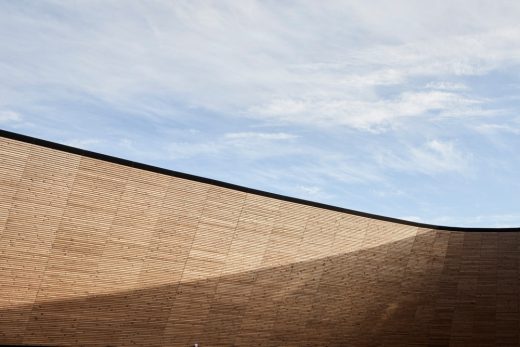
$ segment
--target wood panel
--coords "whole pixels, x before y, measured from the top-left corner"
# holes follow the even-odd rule
[[[520,240],[517,233],[437,231],[324,209],[148,171],[0,137],[0,344],[61,345],[93,345],[189,346],[195,343],[205,346],[519,346],[519,262]]]

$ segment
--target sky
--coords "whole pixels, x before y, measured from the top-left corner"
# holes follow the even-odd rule
[[[129,1],[0,1],[0,128],[110,155],[271,192],[382,215],[428,223],[455,226],[496,227],[520,226],[520,1],[314,1],[235,1]]]

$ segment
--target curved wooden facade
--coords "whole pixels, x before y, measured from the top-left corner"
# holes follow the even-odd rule
[[[457,231],[336,210],[258,194],[158,172],[82,154],[78,151],[48,146],[3,132],[0,138],[0,344],[60,346],[82,345],[104,346],[244,346],[520,346],[519,278],[520,242],[518,230],[475,230]]]

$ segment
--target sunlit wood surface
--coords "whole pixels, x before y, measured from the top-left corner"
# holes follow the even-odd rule
[[[121,346],[243,346],[519,346],[519,259],[520,242],[517,233],[437,231],[372,219],[270,198],[143,170],[0,137],[0,344]]]

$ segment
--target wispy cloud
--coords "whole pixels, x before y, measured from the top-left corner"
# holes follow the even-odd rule
[[[151,151],[144,148],[130,139],[120,139],[118,146],[133,155],[164,160],[176,160],[197,157],[211,156],[213,157],[222,154],[227,156],[234,155],[238,156],[243,160],[249,160],[272,157],[284,156],[301,152],[300,145],[293,144],[294,140],[298,139],[298,135],[282,132],[232,132],[219,135],[212,134],[209,138],[202,137],[201,139],[192,138],[188,138],[182,141],[167,140],[161,145],[162,151]]]
[[[0,123],[8,123],[21,121],[22,119],[21,115],[18,113],[13,111],[3,110],[5,111],[0,111]]]
[[[430,140],[423,147],[411,149],[411,156],[412,162],[410,166],[427,173],[446,172],[454,171],[461,172],[468,168],[470,159],[471,156],[457,149],[453,143],[436,140]]]
[[[463,217],[455,215],[447,215],[433,216],[429,218],[428,222],[433,224],[444,225],[452,225],[456,224],[460,226],[479,226],[495,228],[516,228],[520,223],[520,214],[515,213],[507,214],[502,214],[498,213],[496,214],[485,214]],[[402,219],[413,220],[406,217]],[[424,220],[416,220],[420,222]]]
[[[408,146],[405,153],[398,153],[390,151],[382,151],[375,155],[380,165],[393,169],[406,172],[416,172],[428,175],[433,175],[441,173],[462,173],[467,172],[470,167],[472,156],[470,153],[466,153],[458,149],[453,142],[437,140],[430,140],[419,146]]]
[[[466,84],[459,82],[434,81],[432,82],[427,83],[426,88],[437,90],[454,91],[461,91],[468,90],[468,86]]]
[[[353,185],[362,184],[366,185],[385,181],[385,175],[376,165],[357,163],[354,159],[345,157],[337,153],[330,155],[330,153],[310,152],[307,155],[308,160],[302,163],[288,163],[283,167],[265,170],[264,169],[262,175],[267,175],[273,179],[284,180],[298,182],[305,182],[305,186],[311,185],[317,182],[322,183],[327,182],[338,185]]]
[[[406,20],[414,29],[405,28],[394,24],[407,13],[396,12],[381,3],[368,5],[354,2],[326,5],[303,1],[295,12],[289,3],[227,2],[212,3],[195,1],[170,3],[161,1],[150,4],[131,2],[124,4],[91,2],[78,8],[65,3],[49,3],[47,9],[36,7],[22,11],[15,5],[3,7],[0,31],[10,34],[2,38],[3,59],[0,69],[5,87],[15,92],[22,85],[33,85],[30,93],[12,94],[10,100],[59,98],[70,92],[96,97],[128,112],[168,116],[177,113],[176,105],[158,100],[162,95],[180,95],[184,105],[242,116],[266,116],[303,124],[333,123],[364,129],[396,117],[420,115],[435,109],[464,109],[479,99],[478,95],[462,95],[460,77],[485,74],[501,66],[520,62],[519,28],[512,14],[520,12],[520,6],[506,5],[509,16],[497,15],[495,6],[468,14],[468,3],[463,1],[450,6],[450,12],[442,11],[441,20],[420,25]],[[429,8],[433,14],[406,1],[402,1],[394,7],[413,9],[415,18],[435,18],[436,8]],[[431,79],[426,89],[435,86],[445,92],[416,89],[415,79]],[[472,30],[451,25],[453,19],[471,18]],[[393,86],[397,92],[386,96],[379,93],[380,86]],[[33,32],[39,32],[40,41],[28,40]],[[332,33],[337,33],[333,40],[322,40]],[[438,27],[451,28],[436,35]],[[383,7],[397,17],[380,12]],[[21,49],[17,42],[30,42]],[[291,13],[291,21],[286,20],[285,13]],[[26,59],[35,54],[40,59]]]
[[[254,107],[249,111],[253,114],[274,118],[293,123],[303,123],[326,126],[348,125],[354,128],[379,131],[387,128],[394,120],[407,117],[450,116],[448,115],[478,114],[482,111],[477,108],[481,101],[468,98],[451,92],[441,91],[425,91],[423,92],[405,92],[394,98],[374,101],[370,102],[361,100],[313,98],[309,99],[289,99],[275,100],[262,107]]]
[[[284,132],[273,133],[249,132],[239,132],[235,133],[228,133],[224,135],[224,139],[235,140],[265,140],[269,141],[274,140],[289,140],[297,138],[297,136],[293,134],[283,133]]]
[[[325,191],[321,188],[317,186],[299,185],[293,189],[293,196],[304,199],[324,202],[333,199],[333,195]]]
[[[70,146],[83,149],[91,149],[103,143],[103,140],[94,138],[89,138],[87,139],[72,139],[64,141],[63,143],[69,146]]]
[[[492,135],[502,133],[520,134],[520,124],[500,124],[486,123],[482,123],[484,124],[479,124],[474,127],[476,131],[480,132],[480,133]]]

